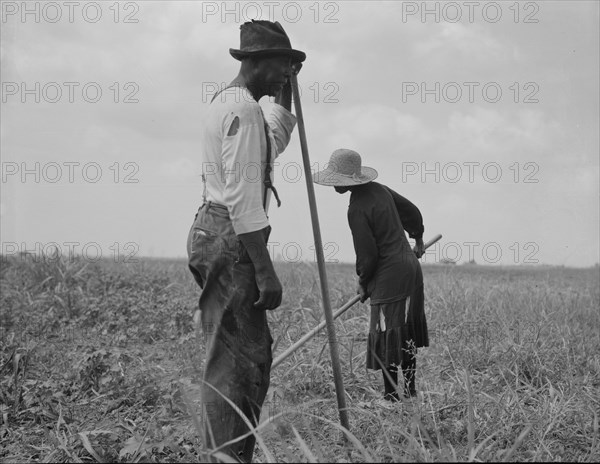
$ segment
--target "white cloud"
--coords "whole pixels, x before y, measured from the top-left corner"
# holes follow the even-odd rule
[[[363,154],[365,164],[377,168],[383,182],[395,185],[424,208],[427,230],[444,232],[446,237],[496,237],[509,242],[519,230],[519,240],[539,240],[548,262],[556,261],[553,254],[580,237],[586,246],[574,247],[574,262],[597,252],[598,218],[598,81],[597,5],[571,9],[556,1],[543,5],[544,20],[537,24],[515,24],[509,16],[496,24],[401,21],[402,2],[339,2],[334,24],[325,22],[325,3],[319,3],[320,21],[313,21],[313,2],[305,2],[300,22],[282,22],[294,45],[309,55],[300,76],[311,161],[325,164],[334,148],[350,147]],[[57,237],[93,233],[110,237],[116,221],[122,223],[123,241],[134,239],[138,231],[153,230],[144,240],[168,254],[179,254],[183,243],[172,244],[173,227],[186,228],[202,193],[198,177],[199,126],[204,108],[202,82],[229,82],[239,67],[227,50],[239,45],[239,22],[230,16],[224,24],[219,16],[202,19],[202,2],[141,2],[138,24],[38,23],[2,25],[2,64],[4,81],[92,80],[103,84],[108,99],[98,104],[21,103],[18,96],[2,107],[2,160],[103,160],[103,168],[117,160],[138,162],[140,184],[97,190],[76,185],[41,189],[29,184],[19,184],[19,205],[6,229],[40,240],[34,211],[65,202],[83,210],[88,203],[98,203],[114,220],[83,227],[69,215],[46,219]],[[402,185],[400,173],[402,162],[499,162],[508,175],[499,183],[435,183],[416,175]],[[418,97],[403,103],[400,83],[405,82],[498,82],[506,93],[496,105],[484,101],[449,103],[422,102]],[[284,206],[271,212],[278,241],[312,242],[303,183],[287,183],[277,176]],[[340,247],[352,254],[345,216],[346,198],[318,188],[324,240],[340,240]],[[135,81],[140,87],[136,105],[114,104],[106,87],[113,82]],[[538,184],[514,184],[507,167],[516,161],[538,163]],[[539,104],[513,103],[509,84],[537,82]],[[295,133],[284,159],[300,162],[299,138]],[[325,83],[337,83],[336,103],[324,103]],[[155,215],[158,209],[169,218],[166,222]],[[312,87],[321,90],[315,103]],[[130,204],[120,198],[126,189]]]
[[[416,42],[413,47],[413,53],[422,59],[435,60],[435,64],[439,66],[447,66],[451,60],[466,61],[476,63],[478,67],[493,65],[506,61],[513,52],[512,48],[493,37],[491,29],[486,29],[477,24],[467,24],[442,22],[436,32]]]
[[[366,155],[372,159],[384,159],[390,156],[397,156],[401,150],[409,151],[419,146],[427,145],[427,128],[417,117],[403,113],[397,109],[380,104],[370,104],[344,107],[338,106],[330,122],[326,127],[324,132],[328,133],[326,146],[338,148],[342,147],[354,149]]]

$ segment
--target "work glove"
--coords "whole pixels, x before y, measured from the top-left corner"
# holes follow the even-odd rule
[[[416,239],[416,242],[414,247],[413,250],[416,256],[420,259],[425,253],[425,247],[422,238],[418,238],[420,239]]]
[[[359,284],[358,283],[357,290],[357,294],[361,295],[360,296],[360,302],[363,303],[368,299],[370,295],[369,295],[367,290],[363,285]]]
[[[238,235],[238,236],[254,266],[255,272],[255,279],[259,292],[259,299],[254,304],[255,309],[268,310],[273,310],[280,306],[282,299],[282,286],[275,272],[266,244],[266,235],[264,229],[252,232]]]
[[[271,270],[265,269],[260,271],[256,270],[255,277],[259,292],[259,299],[254,303],[254,307],[257,309],[273,310],[280,306],[282,299],[282,286],[273,268],[271,266]]]

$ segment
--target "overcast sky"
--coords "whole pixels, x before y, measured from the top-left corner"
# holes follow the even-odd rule
[[[444,258],[488,264],[549,264],[587,267],[599,261],[599,3],[595,1],[503,2],[196,2],[190,1],[84,2],[2,2],[1,220],[2,253],[48,248],[54,241],[65,254],[70,249],[93,256],[184,256],[187,234],[201,200],[200,127],[210,94],[236,76],[239,66],[227,50],[239,47],[239,24],[251,19],[280,20],[295,47],[308,55],[299,77],[311,163],[321,170],[337,147],[354,149],[363,156],[363,164],[377,169],[380,181],[418,205],[424,217],[426,240],[439,232],[445,237],[424,259],[430,263]],[[314,260],[312,230],[297,130],[275,170],[275,180],[283,205],[270,211],[272,255],[288,261]],[[346,216],[349,195],[338,195],[330,188],[315,186],[326,259],[353,262],[354,253]]]

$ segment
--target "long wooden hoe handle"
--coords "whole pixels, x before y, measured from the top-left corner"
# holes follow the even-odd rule
[[[273,361],[272,368],[274,368],[282,362],[294,352],[305,344],[309,340],[313,337],[326,326],[326,321],[323,321],[307,333],[299,340],[285,351]],[[356,295],[341,307],[332,315],[335,320],[360,300],[360,295]],[[438,234],[425,244],[424,247],[426,249],[430,247],[442,238],[442,234]]]
[[[348,415],[346,408],[346,399],[336,338],[333,312],[331,308],[326,271],[315,196],[311,173],[311,169],[302,110],[296,73],[290,77],[297,120],[306,182],[317,261],[320,279],[323,308],[328,333],[330,353],[340,420],[341,425],[346,429],[350,430]]]

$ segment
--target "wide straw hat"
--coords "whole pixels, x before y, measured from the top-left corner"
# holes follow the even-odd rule
[[[364,184],[372,181],[377,178],[378,174],[376,170],[370,167],[362,166],[361,157],[357,152],[347,149],[339,149],[334,151],[330,158],[328,165],[324,170],[313,174],[313,181],[318,184],[328,186],[352,186]]]
[[[230,53],[235,59],[240,60],[249,56],[272,55],[286,55],[291,56],[293,62],[303,62],[306,58],[306,54],[301,51],[293,49],[289,38],[280,23],[263,20],[254,20],[247,22],[240,26],[240,49],[236,49],[230,48]]]

